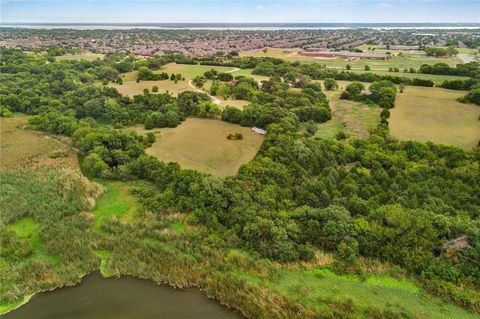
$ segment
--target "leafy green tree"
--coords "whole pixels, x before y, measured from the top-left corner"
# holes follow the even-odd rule
[[[327,91],[332,91],[338,89],[339,85],[338,86],[338,82],[331,78],[328,78],[324,80],[324,86]]]

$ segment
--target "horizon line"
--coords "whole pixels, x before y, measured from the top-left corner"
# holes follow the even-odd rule
[[[46,24],[111,24],[381,24],[432,24],[436,23],[449,24],[476,24],[480,25],[480,22],[445,22],[439,21],[431,22],[433,21],[415,22],[359,22],[361,21],[353,22],[343,22],[339,21],[335,22],[223,22],[219,21],[215,22],[66,22],[62,21],[56,22],[26,21],[13,21],[9,22],[0,22],[0,24],[18,24],[23,23]]]

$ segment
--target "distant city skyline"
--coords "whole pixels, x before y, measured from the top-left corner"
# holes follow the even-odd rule
[[[2,24],[13,23],[423,23],[480,23],[480,1],[426,0],[309,0],[289,1],[260,0],[208,1],[193,0],[188,1],[152,0],[131,1],[121,0],[114,1],[110,0],[56,0],[52,1],[28,0],[0,0],[1,9],[0,18]]]

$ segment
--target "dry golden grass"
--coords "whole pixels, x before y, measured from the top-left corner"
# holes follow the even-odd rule
[[[63,61],[82,60],[93,61],[99,59],[103,59],[104,55],[102,54],[95,53],[89,52],[84,52],[86,53],[74,54],[68,54],[56,57],[57,62],[58,61]]]
[[[188,168],[222,177],[234,175],[238,172],[239,167],[253,159],[263,141],[263,136],[254,133],[248,128],[218,120],[194,118],[190,118],[175,128],[167,128],[161,129],[161,134],[151,148],[147,149],[147,153],[165,162],[177,162],[184,168]],[[243,135],[243,140],[228,140],[226,135],[239,132]]]
[[[480,137],[480,107],[472,104],[464,104],[455,100],[467,92],[449,90],[438,88],[414,87],[407,87],[405,93],[399,93],[396,99],[395,108],[391,110],[391,116],[389,121],[390,131],[392,135],[402,140],[416,140],[424,142],[430,141],[435,143],[458,146],[464,149],[470,149],[478,144]]]
[[[250,103],[249,101],[241,100],[231,100],[233,99],[224,100],[220,99],[221,101],[220,107],[224,107],[229,106],[241,109],[244,109],[242,108]]]
[[[45,135],[38,132],[30,131],[23,128],[26,123],[26,118],[22,117],[16,117],[12,118],[0,118],[0,170],[4,170],[14,168],[37,168],[43,166],[79,167],[78,161],[76,153],[70,146],[67,139],[62,139]]]
[[[116,84],[111,84],[110,86],[114,87],[123,95],[130,97],[143,94],[144,88],[148,89],[152,93],[153,86],[157,86],[159,89],[159,93],[163,93],[168,92],[175,96],[184,91],[193,91],[188,84],[188,80],[175,82],[170,80],[156,81],[140,81],[138,84],[135,79],[134,81],[124,81],[122,85]]]

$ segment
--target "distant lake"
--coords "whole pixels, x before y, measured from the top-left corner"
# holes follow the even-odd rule
[[[469,24],[467,23],[443,23],[439,23],[435,24],[431,23],[337,23],[262,23],[258,24],[252,23],[153,23],[134,24],[123,23],[86,23],[82,24],[70,23],[6,23],[0,25],[0,28],[18,28],[41,29],[51,29],[100,30],[119,30],[142,29],[166,29],[205,30],[298,30],[339,30],[365,28],[374,29],[440,29],[480,29],[480,24],[476,23]]]
[[[127,276],[119,278],[104,278],[97,272],[84,278],[80,284],[74,287],[61,288],[51,292],[42,293],[34,296],[29,302],[18,309],[2,316],[2,319],[121,319],[154,319],[164,318],[187,319],[238,319],[243,318],[240,314],[228,309],[217,302],[208,298],[198,289],[192,289],[178,290],[165,285],[157,285],[150,281],[137,279]]]

